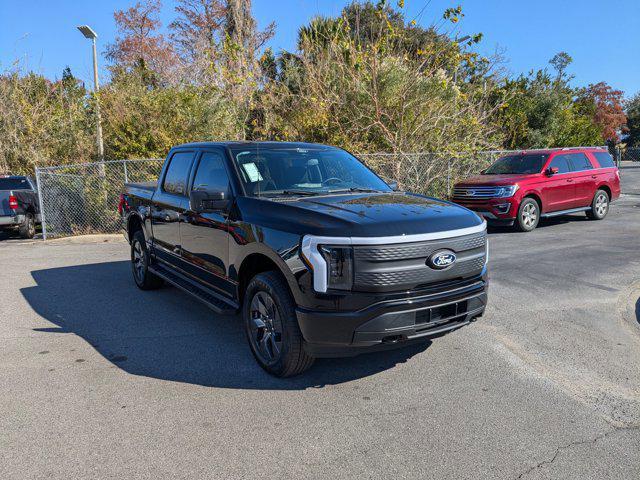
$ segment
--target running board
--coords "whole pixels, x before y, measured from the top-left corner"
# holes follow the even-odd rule
[[[199,285],[185,276],[161,265],[157,263],[148,267],[149,271],[167,282],[199,300],[215,312],[221,314],[235,314],[239,310],[239,306],[230,300],[228,300],[221,295],[205,287]]]
[[[552,217],[569,214],[582,212],[586,211],[591,210],[591,207],[579,207],[581,208],[577,208],[565,210],[546,213],[542,214],[540,218],[547,218]]]

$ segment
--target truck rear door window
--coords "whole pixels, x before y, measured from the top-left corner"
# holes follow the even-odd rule
[[[166,192],[178,195],[184,195],[186,192],[186,187],[189,173],[194,154],[191,152],[177,152],[172,156],[164,179],[163,188]]]
[[[24,178],[0,178],[0,190],[28,190],[32,189],[30,183]]]

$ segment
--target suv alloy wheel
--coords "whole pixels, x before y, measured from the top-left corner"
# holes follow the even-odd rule
[[[596,193],[592,202],[591,209],[587,211],[588,218],[596,220],[600,220],[604,218],[607,214],[609,209],[609,197],[607,193],[603,190],[598,190]]]
[[[519,230],[523,232],[528,232],[533,230],[537,227],[540,217],[540,208],[536,200],[532,198],[525,198],[520,205],[516,221],[516,225]]]

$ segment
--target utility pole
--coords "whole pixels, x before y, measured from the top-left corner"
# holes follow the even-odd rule
[[[83,25],[76,28],[88,39],[92,40],[93,58],[94,93],[96,104],[96,119],[97,125],[96,129],[97,139],[98,154],[100,161],[104,161],[104,148],[102,134],[101,120],[99,96],[98,94],[99,88],[98,72],[97,55],[96,40],[98,36],[88,25]]]

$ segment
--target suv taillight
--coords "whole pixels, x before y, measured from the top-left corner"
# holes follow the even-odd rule
[[[9,198],[9,208],[13,210],[17,210],[18,208],[18,201],[16,197],[14,195],[10,195]]]

